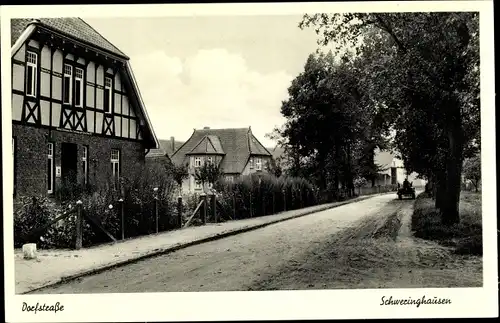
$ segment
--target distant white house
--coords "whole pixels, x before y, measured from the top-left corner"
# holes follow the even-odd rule
[[[386,151],[381,151],[376,149],[374,159],[375,163],[383,167],[384,171],[379,172],[379,176],[375,180],[375,186],[396,185],[398,183],[402,184],[407,175],[407,173],[404,167],[403,162],[390,152]],[[418,173],[412,173],[408,175],[408,180],[413,183],[414,186],[424,186],[427,182],[422,179],[417,179]],[[279,159],[284,153],[284,149],[279,146],[269,150],[272,154],[274,159]],[[369,187],[373,184],[369,182],[365,187]],[[286,167],[283,163],[282,167]]]
[[[380,173],[382,179],[377,180],[376,185],[397,185],[398,183],[402,184],[402,183],[407,176],[409,181],[413,183],[413,186],[423,186],[427,183],[425,180],[417,178],[418,174],[414,172],[409,175],[404,167],[403,161],[398,158],[390,152],[386,151],[381,151],[377,149],[375,152],[375,163],[385,168],[385,170]]]

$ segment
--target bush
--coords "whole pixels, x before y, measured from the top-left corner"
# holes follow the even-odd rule
[[[24,243],[37,243],[42,247],[47,247],[51,243],[39,239],[43,234],[43,232],[37,235],[30,237],[29,236],[33,231],[46,225],[56,217],[60,211],[55,203],[44,197],[29,197],[23,196],[18,198],[17,198],[14,204],[14,246],[17,248],[21,247]]]
[[[152,164],[147,166],[125,179],[122,183],[127,222],[126,231],[127,236],[132,236],[155,232],[155,226],[156,217],[155,208],[155,199],[157,198],[158,204],[159,226],[159,230],[163,231],[175,228],[177,226],[174,211],[176,207],[175,196],[176,184],[171,174],[166,172],[164,167],[156,164]],[[153,190],[157,187],[157,191]]]
[[[39,228],[48,223],[69,208],[75,206],[77,200],[81,200],[83,212],[100,224],[107,231],[117,239],[121,238],[121,205],[119,201],[122,197],[125,219],[125,237],[131,237],[156,232],[156,218],[155,201],[157,201],[159,222],[159,231],[164,231],[177,227],[176,218],[174,214],[176,207],[174,198],[175,184],[170,173],[166,172],[164,166],[153,164],[137,168],[136,172],[123,177],[119,183],[110,183],[102,189],[90,191],[88,187],[84,189],[77,185],[62,186],[57,197],[58,204],[46,198],[26,197],[19,198],[14,216],[14,226],[15,246],[19,247],[26,242],[25,236],[35,228]],[[29,242],[37,242],[40,248],[60,247],[73,249],[75,240],[76,220],[76,214],[73,214],[51,226],[38,237],[31,238]],[[109,237],[88,218],[84,216],[83,241],[83,246],[86,247],[110,241]]]
[[[481,213],[480,209],[468,206],[461,196],[460,212],[461,222],[450,226],[441,224],[441,216],[434,206],[434,201],[425,193],[418,196],[415,203],[414,212],[412,219],[412,229],[416,237],[435,241],[446,246],[453,247],[455,252],[461,254],[482,255],[482,232],[481,217],[476,215],[477,212]],[[469,209],[474,209],[473,216],[471,216]]]
[[[70,203],[79,199],[82,195],[90,194],[96,190],[92,185],[88,184],[84,185],[79,183],[68,181],[62,181],[60,185],[56,186],[54,194],[55,198],[57,202],[63,205]]]
[[[234,208],[236,210],[235,215],[236,219],[240,219],[277,213],[286,210],[291,210],[316,204],[316,199],[312,185],[304,179],[292,177],[276,177],[266,173],[264,174],[255,174],[243,176],[232,182],[222,180],[218,181],[214,187],[219,194],[219,200],[221,205],[222,213],[233,217]]]
[[[183,223],[186,223],[191,216],[193,212],[194,212],[200,201],[200,195],[196,193],[191,193],[187,194],[183,194],[183,213],[182,217],[183,219]],[[196,216],[189,225],[194,225],[194,226],[202,224],[202,222],[200,216]]]

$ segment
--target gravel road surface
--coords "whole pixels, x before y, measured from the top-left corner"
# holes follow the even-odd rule
[[[363,287],[360,281],[359,255],[357,263],[349,263],[351,256],[348,251],[344,257],[338,256],[344,251],[353,249],[353,242],[357,243],[358,254],[369,254],[375,258],[379,256],[373,249],[373,244],[366,241],[383,238],[385,243],[403,243],[397,237],[400,231],[408,234],[407,230],[401,230],[401,225],[408,222],[408,213],[405,219],[397,216],[405,214],[412,204],[412,200],[397,201],[394,194],[387,194],[276,224],[256,230],[207,243],[186,248],[173,253],[156,257],[56,286],[38,290],[32,294],[99,293],[230,291],[264,290],[275,289],[349,288],[349,282],[358,288]],[[325,269],[342,259],[342,271],[335,273],[340,275],[330,276]],[[367,268],[371,271],[368,287],[373,288],[378,276],[385,269]],[[382,286],[397,276],[393,275],[382,275]],[[405,274],[397,277],[397,281],[412,279],[405,267]],[[408,255],[414,259],[416,255],[406,252],[402,256]],[[403,242],[411,248],[415,245]],[[388,268],[393,272],[396,268]],[[337,253],[332,258],[332,252]],[[439,278],[436,283],[443,280]]]

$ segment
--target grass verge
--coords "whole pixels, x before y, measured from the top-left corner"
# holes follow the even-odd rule
[[[429,197],[425,194],[420,194],[416,199],[412,221],[412,228],[415,237],[435,241],[444,246],[452,247],[455,253],[465,255],[482,255],[482,218],[481,193],[463,192],[461,194],[459,211],[460,215],[460,223],[451,226],[441,225],[441,216],[434,206],[434,200]]]

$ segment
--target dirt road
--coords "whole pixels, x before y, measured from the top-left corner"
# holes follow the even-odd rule
[[[481,269],[476,260],[464,259],[460,264],[450,260],[449,252],[441,247],[413,239],[408,229],[409,213],[413,200],[398,201],[393,194],[375,197],[314,214],[268,226],[264,228],[188,248],[169,254],[150,259],[50,288],[38,290],[36,294],[83,293],[230,291],[285,289],[389,287],[443,287],[447,284],[466,286],[482,284]],[[458,273],[458,264],[472,270],[468,274]]]

